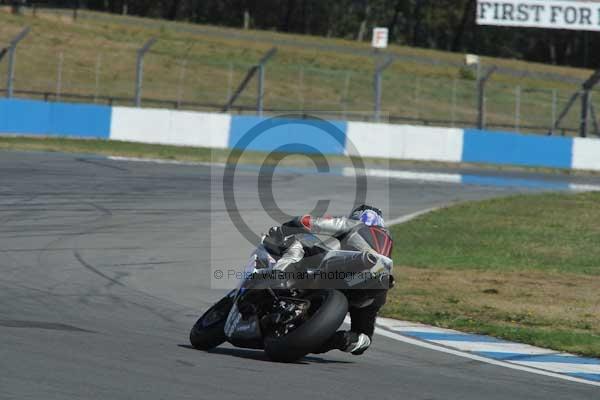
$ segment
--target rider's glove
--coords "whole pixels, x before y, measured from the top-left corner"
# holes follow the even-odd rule
[[[268,235],[267,235],[270,239],[272,243],[278,244],[281,248],[286,249],[294,242],[294,238],[291,234],[287,234],[287,232],[281,227],[278,226],[270,228]]]
[[[268,250],[270,252],[276,255],[282,255],[289,247],[294,241],[294,236],[286,236],[281,228],[282,227],[272,227],[267,234],[263,240],[263,244]]]
[[[270,228],[268,233],[267,235],[271,240],[274,243],[279,243],[277,244],[283,243],[284,237],[281,227],[276,226]]]
[[[304,216],[300,217],[297,217],[283,224],[282,224],[281,228],[284,235],[285,236],[302,233],[306,233],[308,225],[310,225],[310,216]]]

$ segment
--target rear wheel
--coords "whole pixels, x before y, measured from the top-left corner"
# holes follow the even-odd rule
[[[281,362],[293,362],[318,349],[335,333],[342,323],[348,310],[348,303],[346,298],[340,291],[330,289],[316,291],[306,297],[311,303],[308,313],[309,319],[287,334],[279,336],[275,335],[265,337],[264,342],[265,352],[271,360]]]
[[[220,345],[226,341],[224,330],[226,320],[233,303],[231,298],[225,297],[205,312],[198,320],[192,328],[190,332],[190,342],[193,347],[199,350],[209,350]]]

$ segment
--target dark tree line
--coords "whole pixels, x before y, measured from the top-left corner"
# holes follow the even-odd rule
[[[395,43],[420,47],[495,56],[516,58],[553,64],[592,67],[600,68],[600,52],[593,50],[600,47],[600,33],[521,28],[483,27],[475,25],[476,0],[54,0],[47,1],[55,5],[71,7],[75,4],[94,10],[200,23],[271,30],[369,41],[372,26],[387,26],[390,31],[390,40]]]

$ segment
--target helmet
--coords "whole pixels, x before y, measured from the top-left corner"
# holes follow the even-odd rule
[[[351,213],[349,218],[351,219],[360,221],[366,225],[371,226],[385,226],[384,219],[383,219],[381,210],[375,207],[370,206],[366,205],[362,205],[355,208]]]

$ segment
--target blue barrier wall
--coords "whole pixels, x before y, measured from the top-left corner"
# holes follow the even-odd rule
[[[464,132],[462,162],[468,162],[550,167],[563,168],[571,168],[573,142],[572,138],[556,137],[550,137],[535,135],[526,135],[504,132],[482,131],[467,128]]]
[[[40,101],[17,99],[0,99],[0,132],[14,134],[67,136],[97,138],[108,139],[110,135],[111,115],[111,107],[85,104],[52,103]]]
[[[343,121],[296,120],[281,118],[266,118],[247,116],[232,116],[229,134],[228,147],[232,148],[268,152],[275,151],[309,153],[336,154],[340,155],[345,153],[347,123]]]
[[[406,146],[415,144],[414,136],[423,134],[424,127],[403,126],[394,128],[393,132],[375,124],[338,121],[311,120],[242,116],[202,115],[189,112],[171,111],[165,114],[164,110],[123,108],[120,120],[116,109],[116,122],[121,131],[111,132],[113,113],[112,107],[87,104],[54,103],[21,99],[0,99],[0,133],[32,135],[63,136],[126,140],[133,135],[136,141],[154,143],[163,136],[171,144],[243,149],[267,152],[317,153],[340,155],[345,154],[349,134],[356,136],[354,145],[363,150],[375,147],[381,142],[390,147],[389,156],[409,159],[414,156],[406,150]],[[576,168],[600,170],[600,164],[595,155],[600,146],[600,139],[577,139],[468,129],[449,132],[450,140],[438,141],[430,135],[425,135],[420,147],[432,161],[448,161],[439,147],[452,145],[452,154],[456,154],[455,161],[495,164],[565,168],[573,168],[576,160]],[[148,130],[139,124],[149,118],[161,123],[153,130]],[[194,136],[196,127],[203,136],[201,140]],[[405,143],[406,137],[410,137],[410,142]]]

